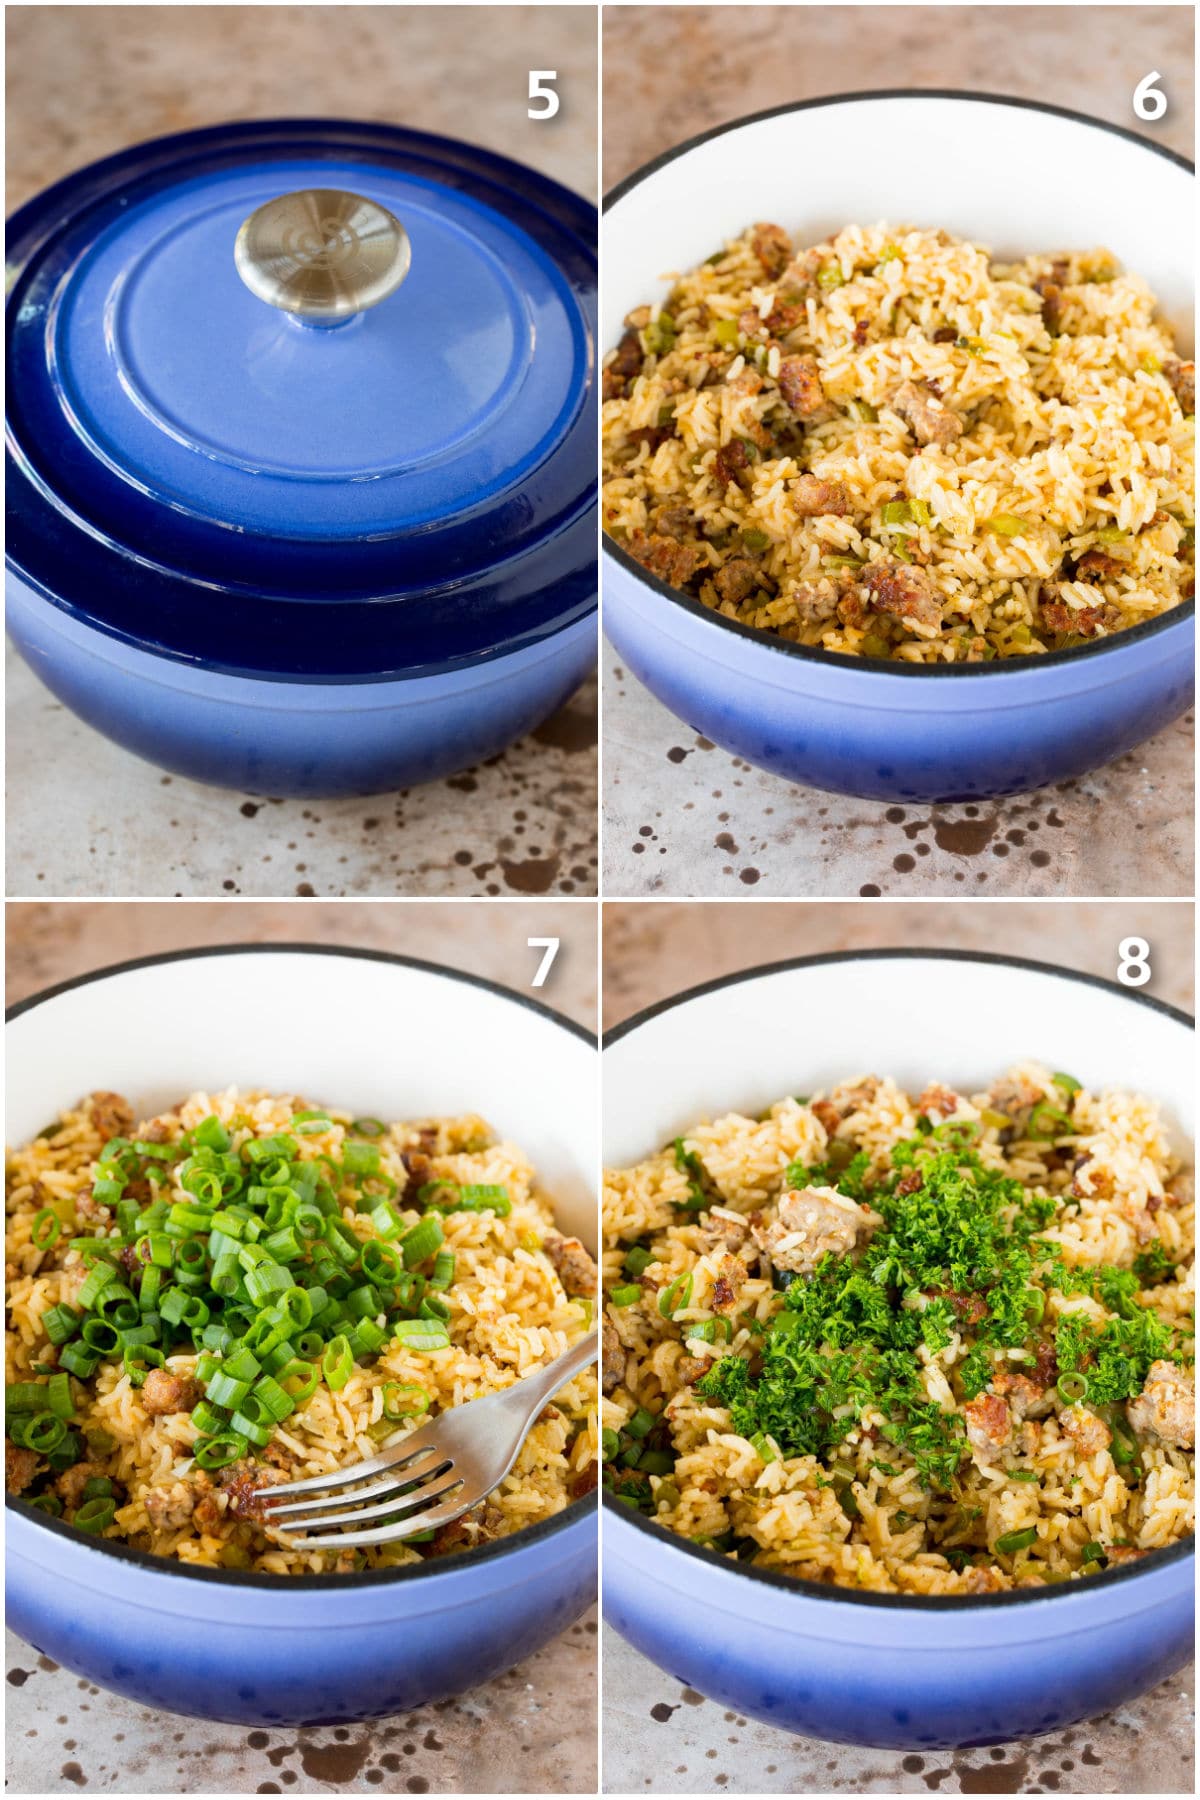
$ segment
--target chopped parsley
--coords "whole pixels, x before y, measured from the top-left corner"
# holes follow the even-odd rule
[[[1067,1269],[1057,1248],[1037,1236],[1055,1217],[1055,1199],[1029,1192],[1018,1180],[987,1166],[973,1147],[974,1122],[954,1121],[937,1127],[924,1120],[925,1130],[892,1148],[890,1173],[871,1186],[866,1153],[810,1167],[795,1163],[785,1172],[788,1187],[827,1186],[877,1211],[885,1221],[858,1257],[826,1254],[811,1275],[790,1280],[753,1361],[730,1355],[719,1359],[697,1385],[702,1396],[726,1406],[740,1436],[770,1435],[785,1455],[827,1456],[854,1430],[869,1407],[882,1415],[881,1436],[911,1457],[923,1487],[948,1491],[968,1447],[961,1415],[930,1401],[921,1380],[920,1345],[937,1354],[962,1329],[971,1345],[955,1369],[962,1393],[972,1400],[989,1385],[1000,1352],[1053,1347],[1062,1372],[1087,1368],[1090,1404],[1124,1401],[1141,1391],[1150,1363],[1169,1349],[1174,1333],[1138,1302],[1139,1273],[1109,1268]],[[1047,1288],[1090,1294],[1116,1316],[1098,1328],[1076,1315],[1042,1326]]]

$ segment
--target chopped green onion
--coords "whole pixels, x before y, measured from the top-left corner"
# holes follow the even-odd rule
[[[53,1245],[59,1236],[62,1228],[60,1220],[49,1207],[42,1209],[34,1216],[31,1227],[31,1237],[35,1248],[42,1250],[47,1249]]]
[[[660,1295],[658,1301],[658,1311],[663,1318],[672,1319],[690,1304],[693,1284],[693,1276],[689,1270],[674,1279]]]
[[[71,1395],[69,1374],[61,1372],[53,1375],[47,1380],[45,1391],[49,1408],[54,1415],[63,1420],[71,1420],[75,1414],[75,1407]]]
[[[1037,1540],[1037,1527],[1030,1527],[1004,1534],[995,1541],[994,1550],[1003,1554],[1014,1553],[1032,1546]]]
[[[428,1280],[428,1286],[434,1290],[445,1291],[451,1287],[455,1279],[456,1259],[454,1251],[440,1250],[435,1258],[433,1271]]]
[[[315,1361],[293,1358],[278,1371],[279,1381],[297,1408],[303,1406],[316,1390],[321,1378],[321,1370]]]
[[[1031,1139],[1052,1141],[1072,1133],[1074,1129],[1073,1122],[1067,1114],[1051,1105],[1046,1101],[1041,1101],[1034,1107],[1029,1120],[1028,1134]]]
[[[642,1297],[641,1285],[631,1284],[617,1287],[610,1290],[609,1297],[610,1303],[619,1308],[624,1308],[634,1304]]]
[[[627,1422],[624,1429],[631,1436],[639,1440],[644,1439],[654,1427],[657,1422],[654,1415],[643,1407],[639,1407]]]
[[[228,1432],[204,1439],[196,1445],[193,1458],[199,1467],[207,1470],[227,1467],[246,1453],[247,1441],[241,1436]]]
[[[1081,1083],[1071,1076],[1060,1072],[1052,1076],[1053,1083],[1070,1095],[1081,1091]]]
[[[67,1422],[48,1411],[36,1414],[30,1419],[23,1422],[23,1434],[25,1446],[41,1455],[46,1455],[60,1446],[67,1435]]]
[[[911,518],[911,511],[909,502],[905,500],[886,502],[881,509],[881,521],[886,526],[897,526],[907,523]]]
[[[1010,1479],[1025,1482],[1035,1482],[1040,1479],[1039,1474],[1036,1470],[1026,1469],[1011,1469],[1006,1471]]]
[[[845,284],[846,278],[839,263],[835,261],[822,264],[817,274],[818,285],[825,290],[833,290]]]
[[[393,1329],[394,1340],[410,1350],[425,1353],[449,1347],[450,1337],[445,1325],[435,1320],[420,1319],[398,1320]]]
[[[382,1391],[383,1417],[391,1422],[422,1414],[430,1409],[431,1395],[419,1385],[389,1382],[384,1384]]]
[[[354,1361],[349,1342],[345,1335],[339,1333],[328,1344],[322,1360],[322,1372],[329,1388],[336,1392],[345,1387],[353,1372]]]
[[[399,1246],[405,1268],[411,1270],[435,1255],[444,1242],[444,1232],[440,1219],[433,1214],[427,1215],[401,1238]]]
[[[1080,1553],[1081,1561],[1084,1565],[1100,1560],[1105,1556],[1105,1548],[1099,1541],[1091,1541],[1084,1545]]]
[[[61,1302],[43,1312],[41,1319],[42,1328],[53,1345],[59,1346],[65,1343],[78,1332],[82,1315],[78,1309],[65,1302]]]
[[[80,1529],[96,1535],[101,1534],[113,1524],[117,1507],[114,1499],[97,1497],[84,1502],[74,1514],[71,1522]]]
[[[1066,1404],[1071,1405],[1081,1402],[1087,1397],[1090,1385],[1087,1376],[1080,1371],[1060,1373],[1057,1383],[1057,1391],[1060,1397]]]

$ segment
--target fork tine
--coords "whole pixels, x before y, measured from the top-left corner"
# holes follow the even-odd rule
[[[417,1457],[427,1452],[431,1447],[428,1442],[418,1443],[413,1441],[421,1434],[413,1433],[410,1437],[388,1451],[346,1467],[326,1473],[276,1485],[262,1493],[283,1498],[316,1490],[352,1485],[384,1471],[400,1470]]]
[[[324,1506],[335,1505],[347,1506],[388,1493],[395,1493],[400,1485],[416,1483],[434,1474],[448,1462],[445,1455],[431,1450],[412,1462],[393,1466],[378,1480],[366,1487],[343,1493],[323,1491],[302,1499],[285,1499],[284,1504],[276,1504],[274,1497],[282,1492],[280,1486],[262,1491],[261,1498],[268,1523]]]
[[[298,1538],[294,1544],[299,1551],[314,1548],[350,1548],[361,1544],[374,1545],[397,1540],[449,1523],[478,1503],[480,1496],[475,1492],[467,1499],[465,1492],[454,1499],[428,1510],[416,1510],[408,1518],[390,1526],[376,1526],[360,1532],[339,1532],[324,1536]]]
[[[463,1484],[463,1475],[450,1467],[424,1487],[412,1493],[395,1495],[391,1498],[351,1512],[339,1512],[293,1521],[279,1528],[291,1537],[314,1528],[330,1525],[352,1525],[404,1511],[406,1507],[424,1508],[429,1501],[438,1500]]]

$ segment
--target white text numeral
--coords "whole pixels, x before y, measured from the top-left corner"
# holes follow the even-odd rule
[[[527,940],[528,947],[542,951],[542,955],[531,983],[534,988],[543,987],[559,951],[560,940],[557,936],[547,938],[531,938]]]
[[[1120,984],[1130,987],[1140,987],[1145,985],[1153,978],[1150,963],[1150,946],[1144,938],[1131,936],[1121,940],[1118,949],[1119,960],[1117,974]]]

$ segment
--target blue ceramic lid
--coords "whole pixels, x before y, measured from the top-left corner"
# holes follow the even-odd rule
[[[228,669],[301,679],[375,678],[471,661],[560,629],[594,604],[594,209],[536,173],[470,146],[397,129],[324,120],[222,127],[146,144],[76,174],[27,205],[9,225],[9,558],[24,579],[93,625],[157,652]]]

